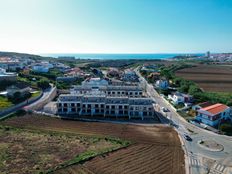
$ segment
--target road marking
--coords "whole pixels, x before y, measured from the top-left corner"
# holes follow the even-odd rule
[[[218,163],[215,163],[213,167],[210,169],[210,173],[208,174],[223,174],[224,170],[225,170],[226,166],[223,165]]]

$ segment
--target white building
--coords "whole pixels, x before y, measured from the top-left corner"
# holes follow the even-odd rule
[[[106,94],[98,93],[100,94],[94,93],[90,94],[72,94],[60,95],[57,104],[58,110],[58,114],[63,115],[68,115],[77,117],[85,115],[88,116],[100,116],[104,117],[108,116],[115,117],[125,117],[130,119],[133,118],[139,118],[143,119],[147,117],[153,117],[154,113],[153,100],[149,98],[132,98],[125,96],[107,96]]]
[[[58,114],[67,117],[89,116],[116,117],[122,117],[131,119],[132,118],[139,118],[143,119],[147,117],[154,117],[155,113],[153,105],[154,101],[151,99],[144,96],[141,88],[137,86],[115,86],[109,85],[104,81],[100,81],[99,79],[95,81],[96,83],[87,83],[89,84],[84,83],[80,86],[76,86],[70,90],[70,94],[60,95],[57,102]]]
[[[90,78],[82,82],[82,86],[95,87],[105,86],[108,85],[108,81],[104,79],[98,78]]]
[[[38,64],[34,65],[32,69],[34,70],[32,71],[38,72],[47,73],[49,71],[49,67],[47,66],[45,66],[41,64]]]
[[[169,84],[167,80],[157,80],[155,84],[156,87],[160,89],[167,89],[169,86]]]
[[[16,73],[8,72],[5,71],[7,70],[0,68],[0,82],[5,80],[10,81],[16,81],[17,75]]]
[[[212,126],[217,126],[221,121],[229,119],[231,116],[231,108],[223,104],[218,103],[204,108],[202,108],[197,111],[198,113],[196,117],[196,121],[197,120],[207,125]]]
[[[186,103],[192,103],[193,97],[191,95],[185,94],[178,92],[176,92],[170,95],[168,95],[168,99],[170,99],[173,104],[176,105],[183,103],[183,104]]]

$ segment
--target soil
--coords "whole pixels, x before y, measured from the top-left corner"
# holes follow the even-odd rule
[[[182,77],[188,80],[191,80],[195,82],[202,88],[206,91],[215,92],[232,92],[232,69],[230,66],[212,65],[198,65],[198,66],[190,68],[183,69],[176,72],[177,77]]]
[[[172,128],[160,125],[152,126],[144,126],[121,124],[104,123],[94,122],[86,122],[66,120],[41,116],[34,116],[28,115],[21,117],[17,117],[4,121],[3,124],[23,128],[41,130],[50,130],[62,132],[67,132],[79,134],[115,137],[131,141],[133,143],[129,147],[96,157],[82,164],[76,164],[55,172],[62,174],[73,174],[77,173],[96,174],[118,173],[133,174],[147,173],[168,174],[185,174],[184,155],[178,135]]]

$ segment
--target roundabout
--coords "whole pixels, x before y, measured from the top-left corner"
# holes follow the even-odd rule
[[[220,144],[213,140],[200,140],[199,142],[198,140],[198,145],[201,147],[210,151],[219,152],[224,150],[224,146]]]

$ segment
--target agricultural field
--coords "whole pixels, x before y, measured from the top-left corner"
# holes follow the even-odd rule
[[[176,76],[181,77],[185,79],[194,81],[195,82],[199,85],[199,87],[208,92],[232,92],[232,66],[214,65],[198,65],[198,66],[190,68],[183,69],[176,72]]]
[[[28,115],[20,117],[15,117],[1,122],[2,125],[16,127],[22,129],[26,129],[40,131],[51,131],[69,133],[73,135],[77,134],[80,136],[95,136],[104,138],[106,140],[110,137],[116,139],[130,141],[132,145],[99,155],[84,162],[73,164],[57,170],[53,173],[64,174],[71,174],[80,173],[91,174],[124,173],[130,174],[131,173],[160,173],[172,174],[174,173],[181,174],[185,173],[184,158],[184,154],[177,133],[172,128],[160,125],[152,126],[131,125],[93,122],[84,122],[58,119],[41,116],[35,116]]]
[[[89,158],[90,157],[120,148],[122,144],[120,140],[101,138],[94,136],[81,136],[76,134],[37,130],[28,130],[12,127],[0,125],[0,173],[3,174],[12,173],[10,174],[18,173],[22,174],[35,173],[41,173],[53,172],[58,169]]]

